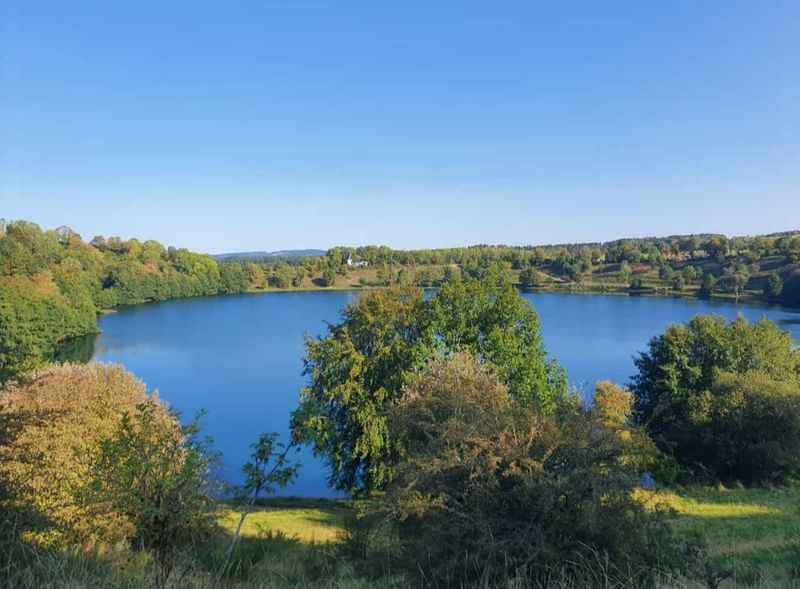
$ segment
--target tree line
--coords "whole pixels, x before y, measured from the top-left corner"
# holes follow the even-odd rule
[[[480,280],[492,274],[502,274],[523,288],[578,288],[623,290],[636,293],[649,292],[668,294],[692,292],[705,299],[716,294],[737,299],[746,292],[754,298],[800,306],[800,232],[787,232],[765,236],[729,238],[723,235],[698,235],[657,238],[622,239],[603,243],[568,244],[537,246],[478,245],[469,247],[426,250],[395,250],[385,246],[333,247],[325,255],[285,260],[270,258],[228,261],[247,265],[253,289],[273,288],[328,287],[338,284],[352,287],[406,285],[437,287],[457,274]]]
[[[544,286],[568,287],[588,282],[605,289],[610,283],[630,292],[683,292],[690,288],[701,298],[724,292],[736,299],[755,288],[762,299],[793,305],[800,305],[800,234],[792,232],[765,236],[731,238],[720,235],[675,236],[664,238],[625,239],[604,243],[517,247],[488,245],[430,250],[394,250],[385,246],[333,247],[323,256],[288,259],[229,259],[219,262],[209,256],[165,246],[156,241],[97,236],[87,242],[66,226],[47,231],[28,221],[0,222],[0,381],[28,372],[57,355],[59,343],[95,332],[98,312],[118,306],[188,297],[263,290],[343,286],[401,286],[438,287],[460,277],[482,280],[506,280],[526,289]]]
[[[233,264],[220,264],[208,256],[163,245],[155,241],[96,237],[87,243],[77,233],[66,227],[48,231],[26,221],[0,223],[0,381],[29,372],[53,357],[58,344],[69,338],[95,333],[98,312],[118,306],[196,296],[244,292],[250,283],[243,266]]]

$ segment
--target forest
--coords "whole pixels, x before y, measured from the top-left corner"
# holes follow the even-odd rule
[[[45,231],[35,224],[24,221],[0,223],[0,381],[31,371],[54,357],[59,344],[75,337],[95,333],[98,313],[115,307],[176,298],[244,292],[250,283],[241,265],[216,263],[211,257],[171,247],[167,248],[155,241],[96,237],[88,243],[67,227]]]

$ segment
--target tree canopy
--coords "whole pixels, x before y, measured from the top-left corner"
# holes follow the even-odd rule
[[[399,449],[386,428],[386,413],[396,402],[409,377],[433,356],[461,352],[473,354],[494,367],[513,395],[526,404],[550,411],[559,396],[566,392],[566,379],[563,369],[547,357],[541,337],[538,315],[512,286],[494,281],[455,280],[428,298],[419,288],[401,287],[365,293],[343,311],[340,322],[329,327],[325,336],[306,339],[305,373],[310,383],[301,391],[299,407],[293,415],[294,426],[330,464],[330,483],[340,490],[353,491],[381,489],[390,478]]]
[[[212,257],[174,248],[166,248],[157,242],[96,237],[89,243],[84,242],[78,234],[65,227],[46,232],[33,223],[16,221],[6,224],[4,233],[0,233],[0,382],[28,373],[54,357],[58,343],[69,338],[94,333],[98,311],[116,306],[211,294],[243,292],[249,285],[249,275],[241,264],[219,264]]]
[[[729,322],[718,316],[697,316],[685,325],[671,325],[665,333],[652,339],[647,348],[635,361],[639,373],[633,378],[632,389],[635,396],[636,417],[663,451],[672,455],[689,471],[719,479],[752,482],[785,478],[795,468],[796,460],[785,461],[781,468],[766,458],[769,448],[774,448],[779,455],[786,456],[786,451],[778,448],[795,449],[800,443],[800,351],[794,349],[790,337],[765,318],[753,325],[741,317]],[[763,455],[765,460],[752,460],[755,455]]]

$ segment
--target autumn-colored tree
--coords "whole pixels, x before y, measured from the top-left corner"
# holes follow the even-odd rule
[[[146,399],[146,386],[119,366],[97,364],[81,365],[66,364],[49,367],[33,375],[27,383],[7,385],[0,393],[0,476],[7,484],[8,495],[0,510],[32,516],[20,523],[27,527],[29,537],[38,541],[53,544],[67,544],[122,539],[131,524],[117,511],[88,510],[84,501],[90,464],[102,441],[117,432],[121,415]]]
[[[580,559],[600,554],[615,568],[633,570],[651,578],[659,555],[653,540],[667,537],[660,514],[648,511],[631,496],[641,477],[640,463],[630,458],[641,454],[641,434],[629,424],[630,397],[624,390],[606,383],[599,385],[595,408],[587,411],[575,397],[563,398],[555,412],[547,415],[512,396],[492,367],[461,353],[435,358],[411,380],[399,402],[389,412],[390,435],[403,442],[402,458],[378,508],[392,526],[400,541],[399,563],[412,577],[418,574],[427,586],[464,586],[477,577],[488,586],[511,577],[535,587],[555,569],[578,576]]]

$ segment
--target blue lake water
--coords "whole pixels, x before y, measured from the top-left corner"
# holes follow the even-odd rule
[[[323,334],[326,321],[335,322],[344,306],[358,295],[353,292],[322,292],[272,293],[181,300],[122,309],[100,319],[101,334],[95,341],[94,360],[122,363],[186,417],[205,409],[204,432],[213,437],[215,449],[222,453],[227,479],[238,483],[239,469],[249,456],[249,446],[262,431],[277,431],[288,438],[288,420],[305,380],[302,374],[303,334]],[[634,371],[633,356],[670,323],[683,322],[697,314],[716,313],[732,319],[740,313],[753,322],[764,315],[791,333],[795,341],[800,341],[800,311],[690,299],[558,294],[524,294],[539,312],[547,351],[564,365],[572,385],[588,391],[595,381],[607,379],[626,384]],[[303,465],[297,482],[283,493],[287,495],[335,496],[325,483],[325,466],[306,449],[301,456]]]

